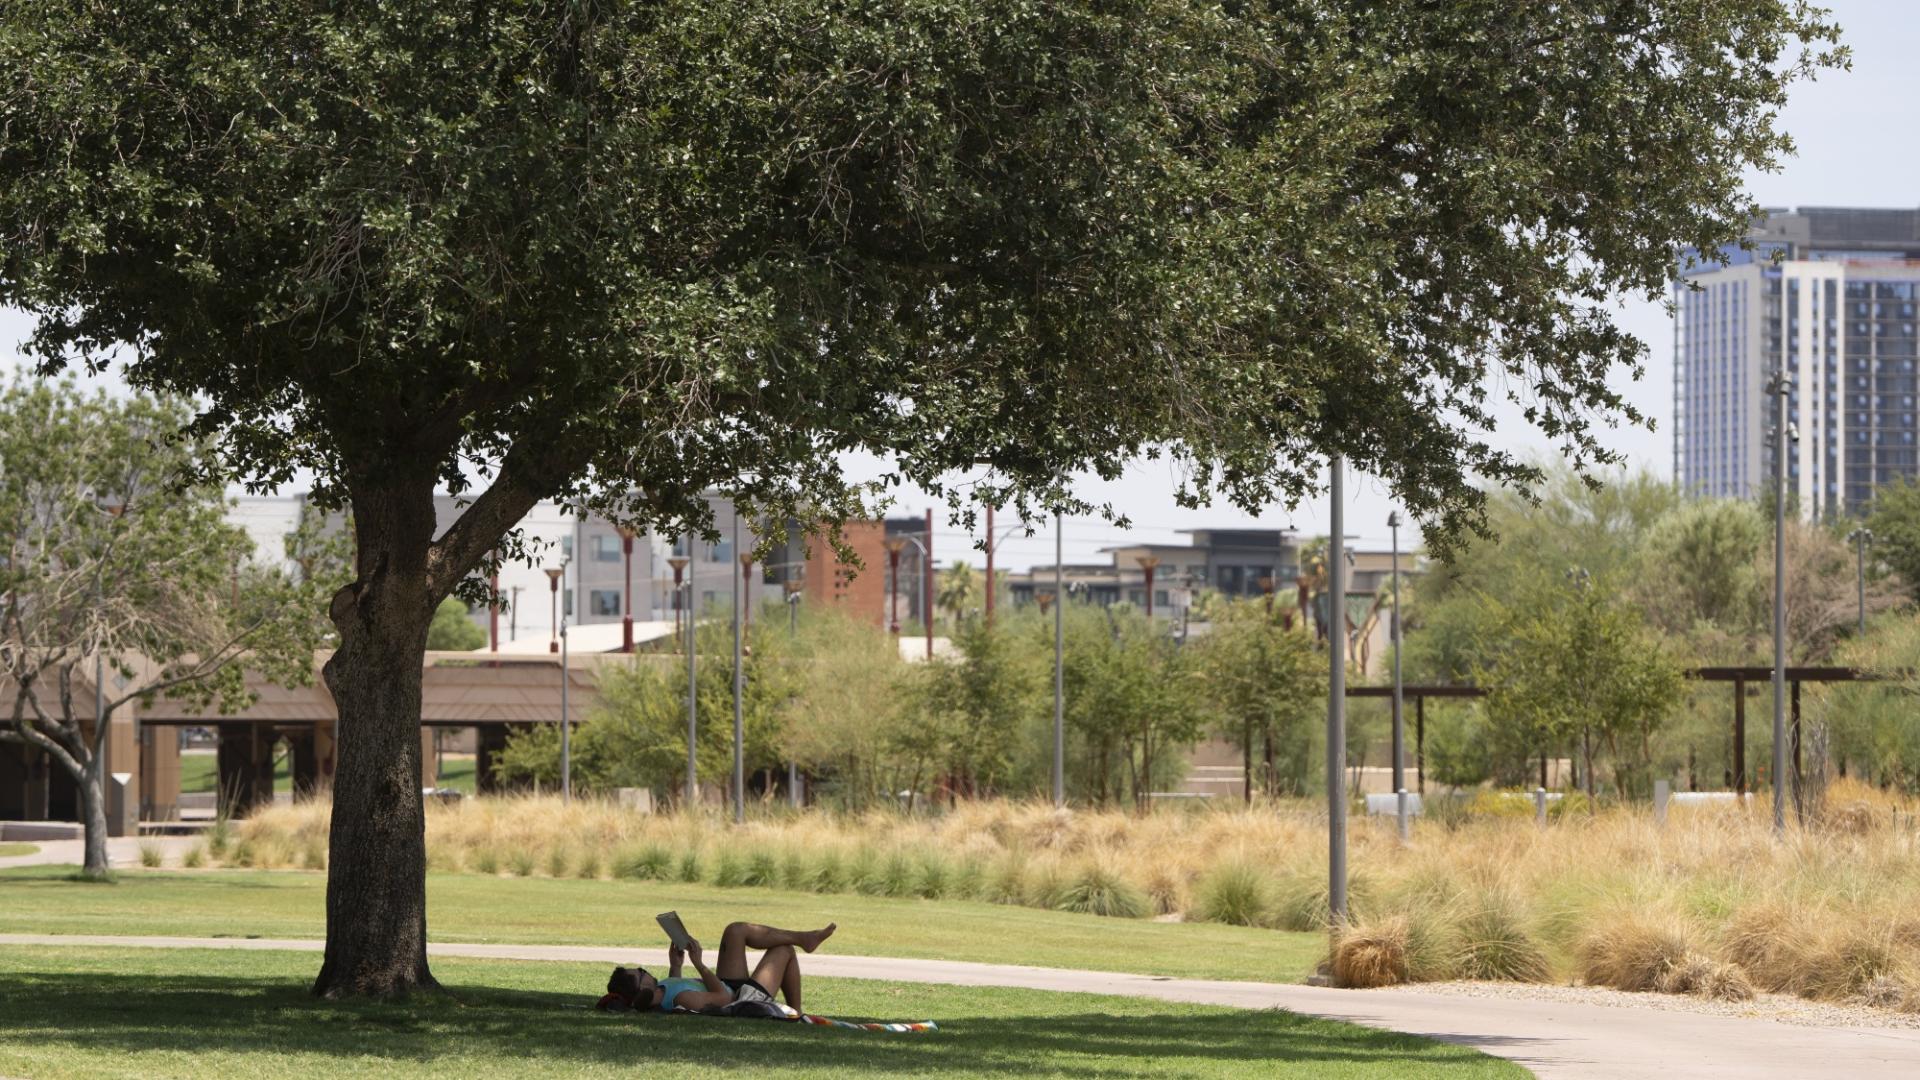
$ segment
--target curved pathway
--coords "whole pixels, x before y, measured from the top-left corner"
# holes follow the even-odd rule
[[[1676,1077],[1757,1080],[1837,1076],[1853,1080],[1909,1080],[1920,1075],[1920,1029],[1812,1028],[1759,1019],[1715,1016],[1670,1010],[1520,999],[1463,997],[1403,989],[1352,991],[1280,984],[1200,980],[977,963],[829,955],[808,956],[807,972],[832,977],[1108,994],[1250,1008],[1273,1008],[1428,1037],[1472,1047],[1517,1062],[1547,1079],[1666,1080]],[[37,945],[319,951],[324,943],[312,940],[0,934],[0,946]],[[433,956],[540,961],[632,962],[633,948],[435,943],[428,946]]]

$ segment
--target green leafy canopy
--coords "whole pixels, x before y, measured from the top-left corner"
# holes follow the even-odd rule
[[[0,298],[38,318],[31,348],[45,371],[126,348],[128,380],[204,402],[195,431],[219,439],[222,472],[253,485],[283,484],[308,469],[323,491],[372,503],[376,487],[490,488],[438,555],[432,586],[457,582],[536,498],[590,499],[636,521],[704,523],[710,486],[816,521],[858,509],[835,455],[857,446],[897,457],[904,477],[935,489],[949,469],[990,462],[992,495],[1068,503],[1058,478],[1080,468],[1113,475],[1131,456],[1168,453],[1184,462],[1191,501],[1222,495],[1249,509],[1306,494],[1327,451],[1385,479],[1443,543],[1478,520],[1481,496],[1468,479],[1528,485],[1537,470],[1488,445],[1488,385],[1505,384],[1576,462],[1608,461],[1597,427],[1642,419],[1606,382],[1643,353],[1605,308],[1617,291],[1659,294],[1681,246],[1712,252],[1740,237],[1754,209],[1738,178],[1790,149],[1772,122],[1790,80],[1845,60],[1825,13],[1795,0],[1635,0],[1605,5],[1494,2],[1033,4],[1019,0],[385,3],[12,1],[0,19]]]

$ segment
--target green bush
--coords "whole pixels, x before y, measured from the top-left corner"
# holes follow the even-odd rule
[[[691,848],[682,853],[678,866],[678,877],[680,882],[691,884],[698,883],[702,877],[702,869],[700,853],[697,849]]]
[[[1152,912],[1152,903],[1145,891],[1127,881],[1116,870],[1090,859],[1066,878],[1053,903],[1054,910],[1123,918],[1143,918]]]
[[[741,884],[747,886],[774,887],[780,885],[780,867],[778,858],[771,850],[761,849],[749,853],[745,861]]]
[[[616,856],[613,865],[613,873],[616,878],[654,881],[665,880],[669,877],[672,866],[672,855],[668,849],[658,844],[645,844],[625,849]]]
[[[1275,920],[1276,888],[1272,877],[1263,869],[1242,860],[1228,860],[1217,864],[1201,876],[1194,885],[1192,914],[1196,920],[1244,926],[1271,926]]]
[[[492,876],[498,874],[500,866],[500,859],[496,850],[490,846],[476,848],[470,864],[473,871],[480,874]]]
[[[711,877],[711,883],[716,886],[726,888],[739,887],[747,883],[748,862],[740,853],[729,847],[722,847],[714,862]]]

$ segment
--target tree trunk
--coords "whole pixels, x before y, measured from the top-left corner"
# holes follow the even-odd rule
[[[437,598],[430,589],[427,561],[434,528],[431,478],[411,477],[408,486],[354,492],[358,579],[334,596],[330,613],[340,632],[340,646],[323,671],[339,711],[338,754],[331,819],[325,960],[312,990],[316,995],[393,997],[437,986],[427,963],[424,820],[419,737],[426,633]]]
[[[83,876],[90,879],[103,879],[108,875],[110,867],[107,850],[108,828],[104,782],[104,755],[96,753],[86,763],[83,771],[74,774],[81,805],[84,828],[84,851]]]

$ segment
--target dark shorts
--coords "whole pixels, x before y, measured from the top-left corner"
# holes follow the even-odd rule
[[[774,1002],[773,995],[749,976],[741,979],[720,979],[733,993],[735,1001],[759,1001]]]

